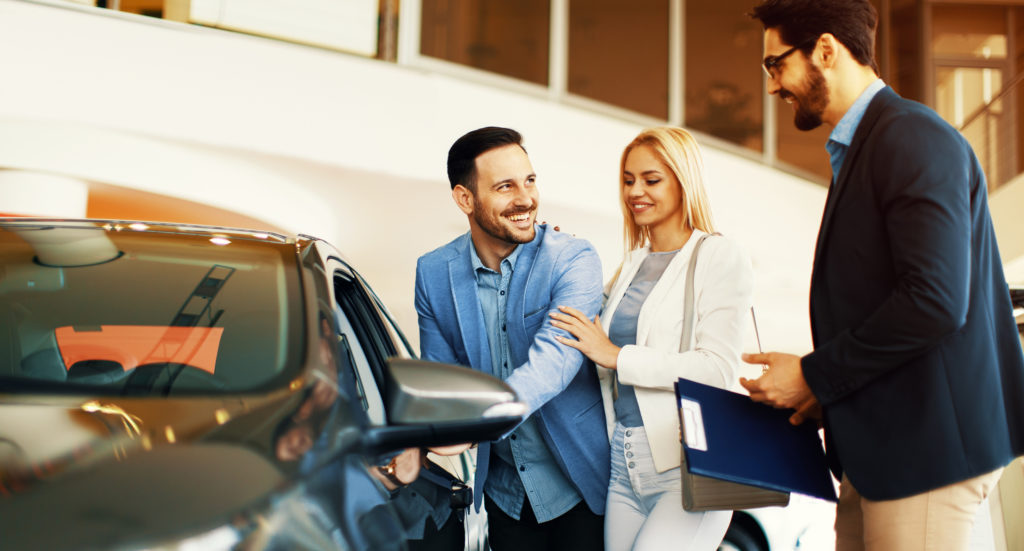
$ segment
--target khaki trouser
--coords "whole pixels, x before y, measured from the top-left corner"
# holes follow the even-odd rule
[[[837,551],[940,550],[967,550],[971,532],[978,507],[998,482],[1003,470],[1001,469],[957,483],[901,499],[874,501],[861,497],[844,474],[840,487],[840,497],[835,525]]]

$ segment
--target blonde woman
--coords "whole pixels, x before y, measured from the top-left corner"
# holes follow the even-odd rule
[[[697,241],[715,231],[703,179],[702,159],[695,139],[682,128],[662,127],[644,130],[624,150],[621,162],[620,199],[623,211],[626,254],[622,266],[610,284],[602,314],[591,320],[574,308],[563,307],[551,316],[553,325],[566,330],[577,339],[560,338],[560,342],[581,351],[598,366],[612,450],[611,478],[605,523],[606,550],[717,549],[731,520],[731,511],[685,512],[681,500],[679,425],[673,383],[680,377],[726,389],[734,381],[740,360],[742,337],[751,305],[752,269],[748,258],[734,242],[724,236],[709,236],[699,250],[693,281],[695,326],[693,343],[681,343],[686,273]]]

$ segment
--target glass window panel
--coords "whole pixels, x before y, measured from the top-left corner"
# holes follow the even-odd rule
[[[764,90],[759,63],[762,57],[762,28],[745,14],[749,12],[751,3],[747,0],[718,0],[714,2],[696,1],[686,2],[685,116],[687,126],[756,151],[762,151],[763,98]]]
[[[937,57],[949,56],[960,57],[969,57],[981,59],[1005,59],[1007,55],[1007,46],[1006,25],[1007,13],[1006,8],[997,6],[957,6],[935,5],[932,14],[932,52]]]
[[[935,73],[936,83],[935,96],[937,112],[948,122],[959,129],[973,113],[989,103],[1002,89],[1002,70],[988,68],[938,67]],[[998,104],[993,104],[992,110],[1002,110]]]
[[[117,7],[122,11],[155,17],[162,17],[164,9],[164,0],[120,0]],[[107,2],[108,6],[114,4],[111,2]]]
[[[545,85],[548,81],[550,10],[549,0],[423,0],[421,23],[421,54]]]
[[[343,2],[332,0],[298,0],[285,10],[278,0],[189,0],[189,20],[194,23],[260,35],[317,46],[342,50],[372,57],[377,54],[379,13],[377,0],[350,0]],[[122,0],[122,8],[127,4],[127,0]]]
[[[570,3],[568,86],[569,92],[663,119],[668,119],[668,51],[669,45],[668,0],[634,0],[628,3],[617,0],[590,0]]]
[[[876,51],[880,60],[885,55],[889,62],[889,73],[882,75],[888,85],[904,98],[925,102],[925,86],[921,68],[924,63],[924,58],[927,53],[922,51],[921,40],[922,27],[919,7],[916,0],[893,0],[889,17],[881,19],[880,26],[887,23],[891,25],[889,36],[889,52],[884,52],[879,49],[880,44],[876,39]]]
[[[961,130],[962,134],[967,138],[979,159],[991,188],[1009,180],[1015,173],[1014,138],[1010,119],[1004,111],[1003,100],[992,101],[994,95],[1002,89],[1003,73],[997,69],[984,68],[940,67],[936,70],[936,109],[943,118]],[[985,109],[979,113],[979,109],[987,105]]]
[[[1024,159],[1024,89],[1019,81],[1014,86],[1015,92],[1010,95],[1007,101],[1008,107],[1012,112],[1008,124],[1011,128],[1011,135],[1014,139],[1014,147],[1012,153],[1014,171],[1012,176],[1017,176],[1017,168],[1020,164],[1016,159]],[[1015,50],[1013,57],[1014,63],[1012,70],[1014,75],[1024,74],[1024,8],[1016,7],[1012,19],[1015,25],[1013,33]]]

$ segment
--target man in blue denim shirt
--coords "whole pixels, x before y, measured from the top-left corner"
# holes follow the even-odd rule
[[[415,301],[419,319],[421,354],[424,359],[468,366],[504,379],[529,408],[530,415],[515,431],[498,442],[481,444],[478,453],[475,498],[477,508],[485,496],[493,549],[603,549],[603,519],[610,464],[607,435],[596,374],[574,348],[560,346],[554,337],[565,333],[545,322],[558,305],[570,304],[592,316],[599,311],[603,279],[599,259],[590,243],[536,224],[538,197],[535,174],[517,131],[487,126],[469,133],[457,140],[448,153],[448,174],[456,204],[467,216],[471,231],[418,259]]]

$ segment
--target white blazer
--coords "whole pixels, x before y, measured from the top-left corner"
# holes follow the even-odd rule
[[[737,244],[724,236],[709,236],[700,249],[694,275],[694,341],[685,353],[680,353],[686,273],[695,244],[704,233],[695,229],[690,238],[669,264],[641,307],[637,324],[637,344],[623,346],[617,358],[619,382],[634,386],[641,415],[650,445],[656,470],[662,472],[680,466],[680,429],[673,384],[680,377],[722,388],[731,386],[737,373],[745,332],[749,327],[753,277],[750,259]],[[646,247],[628,252],[618,277],[611,286],[601,317],[601,323],[606,333],[621,299],[650,249]],[[612,390],[614,370],[597,366],[610,438],[615,424]]]

